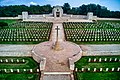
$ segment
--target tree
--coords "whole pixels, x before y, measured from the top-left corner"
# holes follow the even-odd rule
[[[67,12],[69,12],[71,8],[70,7],[69,3],[64,3],[63,8],[64,13],[70,14]]]

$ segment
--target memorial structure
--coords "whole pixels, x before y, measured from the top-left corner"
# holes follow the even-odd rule
[[[82,21],[87,22],[91,22],[92,20],[96,20],[97,18],[97,16],[93,16],[93,13],[92,12],[88,12],[88,14],[86,15],[75,15],[65,14],[64,15],[63,10],[61,6],[55,6],[53,9],[51,14],[47,14],[37,15],[29,15],[28,12],[24,11],[23,13],[22,11],[22,15],[18,15],[19,20],[20,19],[23,19],[23,21],[44,21],[51,22],[52,20],[52,22],[57,20],[61,21],[60,20],[65,22],[66,21],[70,21],[68,20],[72,21],[70,20],[76,20],[80,22],[84,22]]]

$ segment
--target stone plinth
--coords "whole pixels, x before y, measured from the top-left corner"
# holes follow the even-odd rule
[[[54,42],[50,41],[48,42],[44,42],[39,44],[35,46],[32,52],[34,52],[33,54],[33,58],[39,63],[41,63],[41,60],[44,58],[46,58],[46,61],[45,70],[43,71],[48,72],[58,72],[56,71],[63,72],[61,71],[66,72],[72,71],[70,69],[69,62],[69,58],[72,58],[73,63],[75,61],[73,60],[77,61],[72,57],[74,57],[79,54],[81,55],[81,56],[77,56],[81,58],[82,54],[81,49],[78,45],[70,42],[65,41],[67,42],[60,42],[60,45],[63,46],[64,49],[59,51],[55,51],[57,50],[52,49]]]

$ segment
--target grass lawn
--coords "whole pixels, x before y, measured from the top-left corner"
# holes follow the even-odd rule
[[[77,79],[75,80],[120,80],[120,76],[119,78],[120,75],[120,72],[113,72],[99,73],[88,73],[90,72],[81,73],[77,72],[76,75],[77,75]]]
[[[19,20],[13,20],[10,19],[6,20],[0,20],[0,22],[5,22],[9,24],[15,23]]]
[[[0,80],[39,80],[39,74],[0,74]]]
[[[7,59],[8,59],[9,62],[12,58],[14,61],[14,63],[0,63],[0,69],[33,69],[33,70],[38,68],[39,67],[37,63],[30,57],[0,57],[0,61],[2,59],[4,62],[6,58]],[[17,74],[19,73],[0,73],[0,80],[39,80],[39,74],[37,73],[23,73],[25,72],[21,73]],[[25,61],[25,63],[17,63],[16,61],[17,59],[22,60],[24,59]]]
[[[120,59],[120,56],[83,56],[80,60],[75,63],[75,67],[79,69],[77,70],[81,70],[81,68],[87,68],[85,69],[90,68],[90,70],[93,70],[95,68],[99,69],[102,68],[104,69],[103,72],[75,72],[76,77],[77,79],[75,80],[120,80],[120,76],[119,78],[120,74],[120,72],[105,72],[105,68],[111,68],[109,69],[113,68],[117,68],[120,67],[120,62],[113,62],[115,58]],[[103,61],[101,62],[88,62],[89,58],[91,58],[91,60],[94,60],[95,57],[98,61],[100,57]],[[106,57],[107,59],[107,60],[105,63],[104,60]],[[110,63],[109,60],[111,57],[112,59],[112,60]]]
[[[19,63],[21,64],[15,63],[16,64],[10,63],[0,63],[0,69],[33,69],[38,68],[38,64],[34,61],[32,57],[0,57],[0,59],[4,59],[2,60],[8,59],[8,60],[12,59],[16,61],[17,59],[22,60],[24,59],[26,62],[24,63]]]

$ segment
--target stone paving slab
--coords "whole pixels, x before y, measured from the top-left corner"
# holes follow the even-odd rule
[[[89,56],[102,55],[120,55],[120,44],[101,44],[99,45],[80,45],[80,46],[84,52],[83,56]]]
[[[63,74],[65,75],[45,75],[43,76],[43,80],[70,80],[70,75],[67,75]]]
[[[0,56],[31,56],[31,51],[34,45],[22,45],[8,44],[0,44]]]

